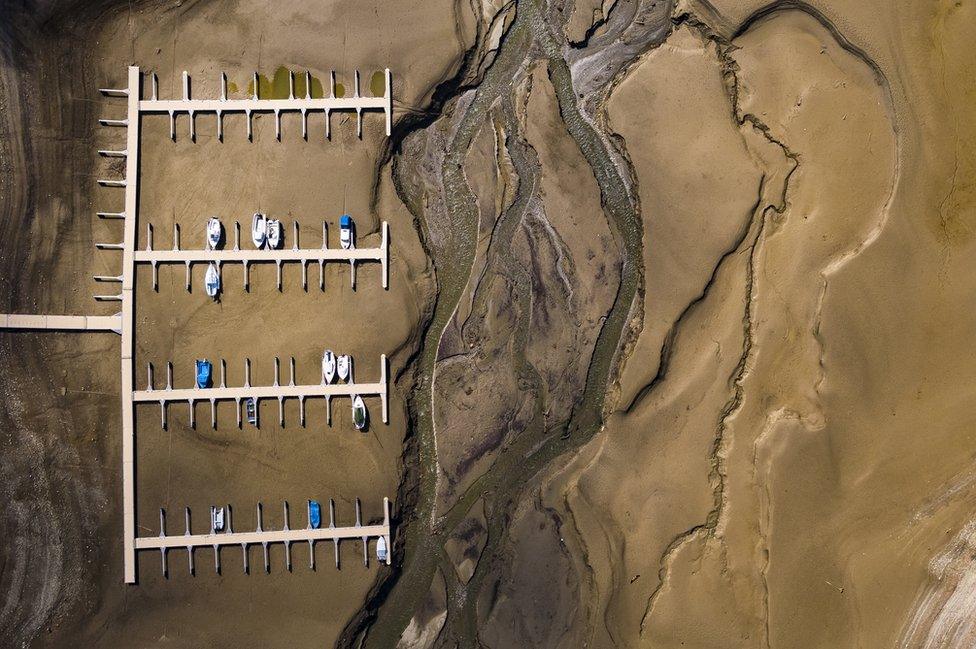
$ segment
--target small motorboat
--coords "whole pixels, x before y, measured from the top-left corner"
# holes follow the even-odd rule
[[[196,380],[198,388],[205,388],[209,387],[212,375],[212,365],[210,361],[206,359],[198,359],[196,362]]]
[[[211,506],[211,522],[212,532],[214,533],[223,532],[225,525],[225,511],[223,507],[219,507]]]
[[[264,247],[267,235],[267,220],[264,214],[258,213],[253,214],[252,227],[252,240],[256,248],[260,249]]]
[[[351,377],[351,368],[352,362],[349,355],[344,354],[337,357],[336,364],[337,375],[340,381],[348,381]]]
[[[221,288],[220,274],[215,263],[211,262],[208,267],[205,276],[205,289],[208,296],[212,298],[216,298]]]
[[[387,561],[388,551],[387,545],[385,537],[381,536],[377,539],[376,550],[376,556],[379,561],[383,562]]]
[[[282,227],[280,221],[275,219],[269,219],[267,222],[267,239],[268,247],[272,249],[276,249],[280,246],[282,239]]]
[[[353,399],[352,410],[353,418],[353,422],[357,430],[364,430],[367,424],[368,418],[368,414],[364,403],[360,395],[355,395]]]
[[[223,232],[222,224],[218,218],[215,216],[210,218],[207,225],[207,242],[210,249],[217,249],[221,240]]]
[[[245,403],[246,418],[249,424],[257,426],[258,421],[256,401],[253,397],[247,399]]]
[[[309,523],[311,528],[316,529],[320,528],[321,522],[321,508],[319,503],[314,500],[308,500],[308,505]]]
[[[332,350],[326,349],[323,354],[322,361],[322,378],[325,384],[331,384],[335,378],[336,370],[336,358]]]
[[[343,249],[347,249],[354,248],[354,225],[350,215],[342,215],[340,218],[340,244]]]

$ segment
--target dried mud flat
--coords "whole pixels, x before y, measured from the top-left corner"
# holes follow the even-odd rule
[[[309,70],[318,78],[393,68],[396,100],[394,137],[383,138],[382,118],[368,115],[360,142],[353,121],[334,116],[332,141],[312,117],[308,142],[286,116],[280,143],[271,118],[256,119],[254,143],[245,141],[243,120],[226,119],[224,143],[216,142],[214,118],[198,117],[195,144],[183,118],[171,143],[166,117],[144,119],[139,223],[154,225],[157,247],[166,247],[175,222],[186,242],[200,239],[208,215],[244,222],[257,208],[300,223],[302,245],[316,245],[320,221],[351,212],[367,246],[386,219],[393,235],[390,291],[380,289],[378,268],[363,266],[354,292],[346,269],[329,269],[326,292],[302,291],[298,269],[286,269],[280,294],[272,266],[253,269],[248,294],[231,268],[220,304],[183,289],[183,268],[161,270],[158,293],[147,271],[137,277],[137,367],[173,360],[184,384],[194,357],[226,357],[232,377],[250,355],[256,382],[271,379],[271,358],[296,356],[299,380],[313,381],[323,345],[353,352],[367,378],[381,352],[392,358],[391,422],[356,435],[341,405],[330,428],[314,404],[303,428],[294,403],[279,427],[271,404],[259,430],[235,428],[232,408],[221,409],[216,431],[201,405],[195,429],[177,405],[164,431],[153,408],[139,409],[137,436],[139,534],[156,533],[156,510],[231,502],[241,529],[259,499],[272,526],[278,501],[336,497],[341,522],[362,497],[367,518],[377,518],[384,494],[395,501],[394,566],[363,569],[357,544],[346,544],[338,572],[324,546],[312,572],[299,548],[290,574],[278,548],[271,573],[243,574],[238,553],[225,550],[221,576],[200,551],[194,578],[175,554],[165,579],[153,554],[141,556],[138,586],[122,585],[116,340],[105,334],[0,334],[0,453],[0,644],[12,646],[346,646],[961,647],[976,644],[973,396],[973,193],[976,6],[971,2],[754,2],[637,0],[275,3],[202,1],[167,4],[109,2],[7,5],[0,12],[0,294],[4,312],[112,313],[91,301],[93,274],[113,274],[118,260],[91,245],[119,235],[93,215],[122,199],[94,182],[119,170],[93,154],[114,141],[95,122],[122,110],[96,88],[120,84],[129,63],[159,73],[161,95],[176,95],[182,69],[194,75],[194,95],[216,95],[220,70],[243,95],[252,71]]]

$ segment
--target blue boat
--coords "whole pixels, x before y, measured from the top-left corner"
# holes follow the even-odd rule
[[[314,500],[309,500],[308,502],[309,522],[312,528],[317,529],[321,526],[321,508],[319,503]]]
[[[212,365],[209,360],[203,359],[197,359],[196,364],[197,388],[206,388],[210,386],[212,371]]]
[[[340,218],[340,244],[343,249],[349,249],[354,247],[354,227],[352,219],[349,215],[342,215]]]

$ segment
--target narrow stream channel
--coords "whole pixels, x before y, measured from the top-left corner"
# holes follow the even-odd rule
[[[444,158],[441,174],[449,219],[459,246],[434,255],[439,291],[435,311],[424,336],[418,363],[418,381],[411,402],[419,465],[415,500],[397,532],[404,555],[391,580],[370,604],[371,611],[344,635],[350,645],[383,648],[395,646],[409,622],[424,602],[437,567],[444,564],[443,544],[476,500],[485,493],[489,541],[460,602],[449,601],[449,616],[439,642],[451,637],[462,646],[477,645],[476,610],[479,590],[502,556],[505,512],[511,512],[529,481],[555,458],[587,442],[601,427],[607,385],[624,329],[642,278],[642,226],[637,207],[633,204],[606,142],[581,113],[562,47],[537,0],[522,0],[496,59],[467,106]],[[444,517],[434,520],[437,465],[431,406],[432,379],[439,343],[470,278],[475,251],[479,212],[463,172],[463,161],[474,138],[498,105],[510,141],[505,145],[519,178],[519,190],[512,206],[500,217],[498,249],[502,258],[487,263],[519,266],[503,259],[512,253],[504,239],[511,237],[535,191],[539,163],[520,136],[513,106],[516,85],[530,61],[546,60],[564,123],[593,171],[600,188],[603,208],[623,257],[619,290],[595,344],[582,398],[566,421],[544,428],[540,402],[530,427],[502,452],[488,472],[475,482]],[[523,356],[528,309],[518,308],[525,315],[516,332],[516,371],[532,390],[534,369]],[[510,272],[509,280],[528,296],[527,278]],[[418,205],[418,197],[400,195],[406,205]]]

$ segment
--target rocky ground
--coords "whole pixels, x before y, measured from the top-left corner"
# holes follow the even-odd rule
[[[156,510],[227,500],[248,512],[255,502],[336,497],[340,511],[393,496],[396,528],[393,569],[362,568],[350,543],[342,566],[244,575],[229,552],[223,574],[160,574],[155,557],[141,559],[138,587],[121,584],[116,341],[104,336],[2,334],[2,549],[0,630],[12,646],[117,646],[121,644],[347,646],[957,647],[973,645],[974,452],[971,342],[973,194],[976,5],[969,2],[642,0],[535,0],[463,2],[229,2],[97,3],[18,4],[0,10],[0,211],[3,311],[94,312],[86,277],[110,271],[115,258],[90,246],[114,233],[92,215],[115,195],[94,183],[114,168],[93,154],[112,140],[94,125],[114,105],[95,89],[121,83],[127,63],[158,72],[161,95],[177,93],[182,69],[194,75],[194,93],[215,94],[221,69],[243,94],[252,71],[309,70],[318,78],[393,68],[396,101],[394,137],[385,139],[378,116],[357,140],[352,122],[333,118],[334,138],[301,140],[296,119],[276,142],[271,119],[258,119],[253,144],[230,119],[219,144],[211,118],[198,118],[198,141],[169,140],[166,117],[145,120],[139,236],[147,223],[167,243],[174,223],[192,240],[212,212],[243,221],[257,208],[300,222],[302,242],[317,241],[319,222],[352,211],[367,242],[386,219],[394,236],[391,290],[380,290],[377,269],[363,268],[354,293],[345,268],[329,271],[326,293],[302,290],[296,269],[277,293],[273,267],[253,271],[251,292],[229,289],[218,306],[183,290],[181,268],[138,278],[137,366],[174,360],[187,382],[193,357],[225,356],[233,373],[256,339],[256,378],[270,378],[271,356],[294,356],[311,378],[322,346],[344,347],[364,359],[388,353],[395,381],[391,423],[357,437],[342,413],[330,428],[319,411],[245,432],[176,411],[163,431],[154,410],[139,411],[139,533],[155,533]]]

